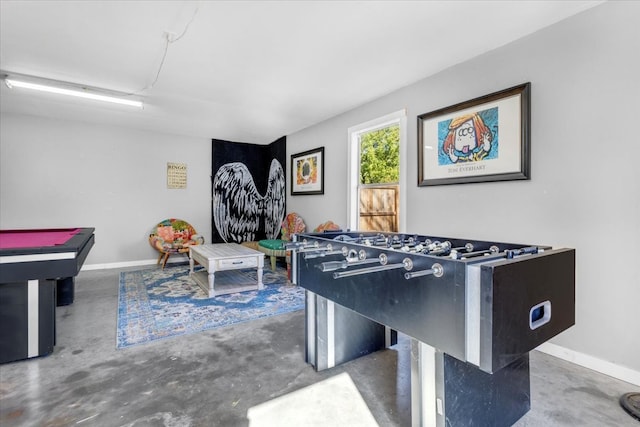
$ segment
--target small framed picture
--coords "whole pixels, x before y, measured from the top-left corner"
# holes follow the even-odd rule
[[[428,186],[480,182],[530,179],[530,82],[521,85],[427,113],[418,116],[418,186]]]
[[[320,147],[315,149],[295,154],[291,156],[291,195],[305,195],[324,194],[324,147]]]

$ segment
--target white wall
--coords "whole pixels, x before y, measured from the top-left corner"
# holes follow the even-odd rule
[[[96,243],[84,265],[90,268],[108,264],[137,264],[157,260],[157,254],[148,243],[148,233],[156,222],[171,217],[181,218],[189,222],[208,240],[211,236],[210,202],[211,198],[211,140],[49,119],[23,115],[3,114],[0,120],[0,228],[95,227]],[[166,167],[168,162],[186,163],[188,170],[187,189],[167,189]]]
[[[552,340],[551,350],[560,348],[559,355],[640,385],[640,336],[638,332],[640,297],[640,277],[636,264],[640,259],[640,179],[637,154],[640,93],[637,86],[640,73],[640,2],[608,2],[513,43],[464,63],[313,127],[288,136],[288,154],[325,145],[325,194],[321,196],[293,196],[287,200],[288,210],[299,212],[311,228],[330,218],[344,226],[347,219],[347,166],[347,128],[407,107],[409,167],[402,173],[407,173],[407,232],[491,240],[519,242],[575,248],[577,252],[576,281],[576,325]],[[525,181],[422,187],[417,187],[417,115],[527,82],[532,82],[531,122],[532,180]]]

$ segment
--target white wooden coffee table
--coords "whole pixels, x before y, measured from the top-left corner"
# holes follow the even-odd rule
[[[220,295],[265,288],[262,281],[264,261],[264,253],[235,243],[223,243],[221,244],[208,244],[191,246],[189,251],[190,267],[190,274],[194,280],[207,294],[209,298]],[[220,271],[229,270],[245,269],[248,268],[257,268],[257,284],[220,284],[215,287],[215,273]],[[194,272],[195,262],[204,267],[205,271]]]

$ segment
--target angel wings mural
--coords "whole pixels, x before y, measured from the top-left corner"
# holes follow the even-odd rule
[[[220,167],[216,173],[213,182],[213,216],[215,226],[221,238],[227,243],[236,242],[255,241],[262,224],[267,239],[277,239],[280,233],[280,226],[285,214],[285,174],[281,164],[277,159],[273,159],[269,170],[268,183],[266,194],[262,195],[258,192],[252,175],[246,165],[240,162],[227,163]]]

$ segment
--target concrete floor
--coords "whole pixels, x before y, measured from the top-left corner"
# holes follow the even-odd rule
[[[271,400],[344,373],[349,375],[379,426],[410,426],[410,341],[403,337],[397,346],[320,373],[304,362],[304,319],[302,311],[196,334],[164,340],[120,350],[115,348],[118,283],[120,270],[101,270],[80,273],[76,280],[75,304],[57,308],[57,346],[50,356],[0,365],[0,425],[5,426],[249,426],[248,410]],[[618,399],[624,392],[639,391],[637,387],[535,351],[531,355],[531,411],[518,421],[517,426],[636,426],[640,425],[619,406]],[[350,399],[343,399],[329,424],[338,425],[355,409]],[[320,400],[296,403],[302,413],[323,404]],[[313,418],[300,425],[313,425]]]

